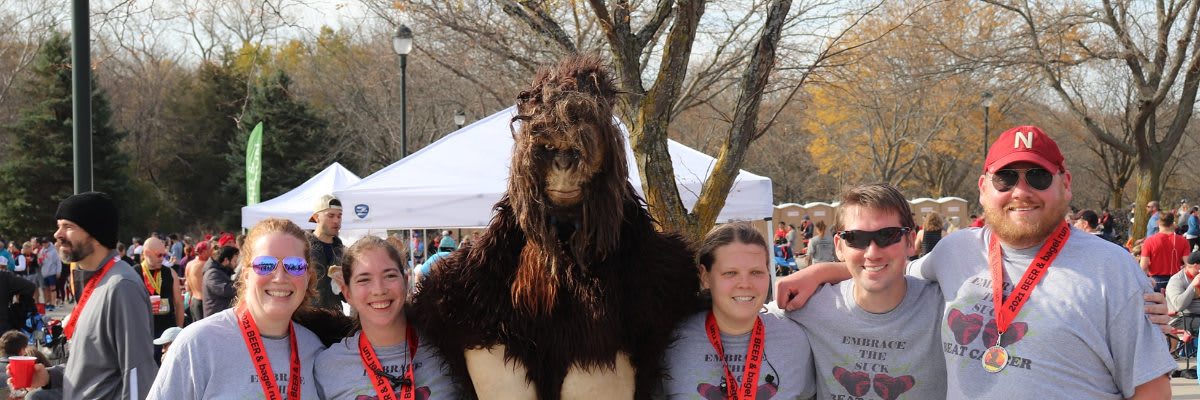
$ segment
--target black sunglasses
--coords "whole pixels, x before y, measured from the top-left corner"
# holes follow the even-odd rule
[[[1007,192],[1013,189],[1022,175],[1031,188],[1041,191],[1049,188],[1054,178],[1054,173],[1042,168],[1030,168],[1026,169],[1003,169],[995,171],[992,175],[991,180],[993,187],[1000,192]]]
[[[912,229],[907,227],[890,227],[874,231],[852,230],[841,231],[836,234],[851,247],[858,249],[866,249],[873,240],[880,247],[887,247],[900,241]]]

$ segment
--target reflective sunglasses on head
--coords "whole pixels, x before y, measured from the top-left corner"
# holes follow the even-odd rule
[[[849,230],[837,232],[837,235],[851,247],[858,249],[866,249],[873,240],[878,247],[887,247],[900,241],[912,229],[907,227],[889,227],[873,231],[853,230]]]
[[[274,272],[277,266],[282,263],[285,270],[290,274],[294,276],[301,276],[306,273],[308,265],[307,261],[301,257],[286,257],[282,259],[270,256],[258,256],[253,259],[251,263],[252,269],[259,275],[265,276]]]
[[[1012,190],[1017,184],[1022,175],[1031,188],[1041,191],[1049,188],[1054,178],[1054,173],[1042,168],[1028,168],[1026,169],[1001,169],[992,173],[991,180],[993,187],[1000,192],[1006,192]]]

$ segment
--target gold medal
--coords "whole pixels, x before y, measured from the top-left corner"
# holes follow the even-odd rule
[[[997,373],[1005,368],[1009,359],[1009,355],[1005,349],[997,344],[989,348],[984,354],[982,358],[982,365],[985,371],[992,373]]]

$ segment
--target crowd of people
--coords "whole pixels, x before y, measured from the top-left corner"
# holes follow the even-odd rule
[[[1140,244],[1138,256],[1099,236],[1097,213],[1084,210],[1065,219],[1071,198],[1071,175],[1055,142],[1037,127],[1024,126],[1005,131],[990,149],[979,182],[983,227],[953,231],[937,216],[926,216],[920,227],[901,191],[883,183],[848,187],[829,227],[822,221],[784,228],[773,237],[776,244],[806,241],[811,266],[782,279],[771,300],[771,243],[748,223],[729,223],[714,228],[695,246],[701,310],[676,328],[677,339],[664,356],[665,377],[653,398],[984,398],[1170,398],[1169,373],[1177,368],[1158,325],[1167,325],[1166,309],[1182,312],[1200,310],[1195,291],[1200,282],[1200,253],[1195,252],[1195,236],[1175,235],[1176,214],[1156,212],[1156,234]],[[64,365],[35,364],[28,399],[201,399],[234,397],[356,399],[360,398],[457,399],[485,389],[457,386],[421,327],[414,324],[405,306],[422,277],[434,272],[436,261],[462,246],[448,230],[439,236],[363,237],[347,247],[339,237],[343,207],[335,196],[322,196],[313,207],[311,232],[286,219],[269,218],[254,225],[245,236],[221,234],[199,237],[151,234],[126,246],[117,242],[118,209],[106,193],[87,192],[64,199],[56,212],[57,230],[52,238],[36,238],[1,252],[0,288],[18,296],[18,303],[32,304],[38,286],[45,303],[76,302],[63,328],[72,352]],[[26,338],[13,331],[0,337],[5,355],[26,354]],[[1145,307],[1144,300],[1164,302],[1151,291],[1150,279],[1164,283],[1167,304]],[[305,324],[321,314],[350,325]],[[1188,228],[1195,227],[1195,207],[1187,213]]]

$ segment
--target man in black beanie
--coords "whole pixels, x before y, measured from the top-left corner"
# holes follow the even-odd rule
[[[55,215],[57,230],[54,235],[63,261],[78,263],[73,277],[78,304],[64,323],[64,332],[67,337],[71,356],[65,365],[47,369],[37,365],[32,382],[32,387],[42,387],[47,394],[60,390],[62,399],[114,399],[145,398],[157,372],[153,348],[153,337],[149,297],[141,280],[129,264],[121,261],[116,251],[118,220],[117,208],[110,196],[99,192],[86,192],[69,197],[61,202]]]

